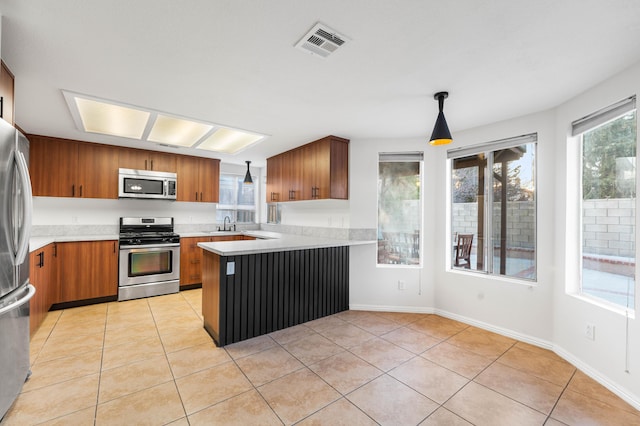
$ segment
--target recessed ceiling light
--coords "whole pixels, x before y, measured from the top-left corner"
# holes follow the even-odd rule
[[[222,152],[232,154],[236,153],[253,144],[265,138],[265,136],[227,128],[220,128],[201,143],[197,148],[205,150]]]
[[[85,131],[135,139],[141,139],[151,112],[126,107],[114,104],[100,102],[84,98],[76,97],[75,102]]]
[[[188,147],[192,146],[207,134],[214,126],[189,120],[162,115],[158,115],[147,139],[152,142]]]
[[[176,116],[144,107],[134,106],[63,90],[63,94],[75,123],[78,129],[88,132],[147,141],[165,145],[195,148],[204,150],[234,154],[253,144],[266,139],[266,135],[239,130],[213,123]]]

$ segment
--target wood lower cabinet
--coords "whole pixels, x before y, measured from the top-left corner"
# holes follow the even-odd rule
[[[0,64],[0,117],[12,125],[14,125],[14,76],[3,61]]]
[[[267,159],[267,187],[266,202],[299,201],[325,199],[348,199],[348,164],[349,140],[333,136],[329,136]]]
[[[57,302],[59,295],[59,291],[57,283],[56,244],[50,244],[46,246],[30,253],[30,282],[36,287],[36,292],[30,301],[30,331],[31,337],[35,333],[43,321],[52,305]]]
[[[254,237],[243,235],[230,235],[226,236],[192,237],[180,238],[180,287],[190,286],[202,283],[202,268],[203,250],[196,244],[206,242],[234,241],[243,240],[255,240]]]
[[[177,157],[177,201],[204,202],[219,202],[219,160],[181,155]]]
[[[164,172],[170,172],[174,173],[177,171],[176,162],[176,155],[152,151],[125,148],[121,148],[119,154],[119,168],[126,168],[140,170],[148,170]]]
[[[32,187],[34,196],[44,196],[86,198],[118,198],[118,152],[117,148],[110,146],[42,136],[30,135],[30,166]]]
[[[60,288],[60,294],[59,303],[70,302],[98,298],[117,296],[118,288],[118,241],[107,240],[109,241],[90,241],[57,243],[58,249],[58,277]]]

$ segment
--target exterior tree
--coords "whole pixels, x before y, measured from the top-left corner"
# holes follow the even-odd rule
[[[636,112],[634,111],[617,119],[583,134],[583,199],[630,198],[635,197],[636,120]]]

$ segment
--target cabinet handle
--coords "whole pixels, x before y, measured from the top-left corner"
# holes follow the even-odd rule
[[[57,245],[55,242],[53,246],[54,252],[53,256],[56,257],[57,257]]]
[[[113,245],[113,253],[116,253],[116,243],[114,240]]]
[[[195,200],[198,201],[198,192],[196,192],[195,195]]]
[[[80,185],[79,188],[79,193],[80,195],[78,196],[82,197],[83,195],[83,185]]]
[[[204,193],[200,192],[200,201],[203,201],[203,194]]]
[[[44,252],[40,252],[39,254],[38,252],[39,262],[37,266],[40,268],[43,268],[44,266]]]
[[[0,97],[0,118],[3,118],[3,111],[4,97]]]
[[[148,170],[148,160],[145,159],[145,170]]]
[[[72,197],[75,197],[75,185],[72,185]]]
[[[154,170],[153,161],[154,160],[150,160],[151,170]]]

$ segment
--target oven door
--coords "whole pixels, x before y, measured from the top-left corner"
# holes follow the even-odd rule
[[[119,257],[119,286],[126,286],[175,280],[179,280],[180,250],[179,242],[170,244],[159,244],[139,246],[121,246]]]

